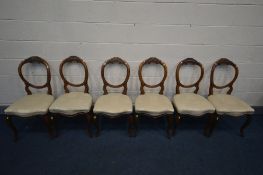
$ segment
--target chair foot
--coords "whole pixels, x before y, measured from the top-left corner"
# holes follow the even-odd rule
[[[244,129],[248,127],[252,120],[252,119],[251,115],[247,115],[246,118],[246,119],[245,123],[241,126],[240,131],[240,136],[243,137],[244,137]]]
[[[4,116],[4,119],[9,128],[12,130],[13,134],[14,142],[17,142],[18,140],[18,133],[16,128],[12,121],[12,117],[10,116]]]

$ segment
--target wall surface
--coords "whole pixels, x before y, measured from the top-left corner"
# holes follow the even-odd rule
[[[71,55],[76,55],[84,59],[88,64],[90,74],[89,78],[90,92],[95,99],[102,94],[102,83],[100,75],[100,66],[105,60],[114,56],[118,56],[128,61],[131,67],[131,76],[129,83],[128,94],[134,99],[139,93],[139,81],[137,73],[139,63],[146,58],[153,56],[160,58],[168,64],[168,78],[166,82],[165,94],[171,98],[175,91],[175,68],[178,62],[184,58],[193,57],[202,62],[205,68],[205,76],[201,84],[200,94],[204,95],[208,94],[209,75],[212,63],[222,57],[227,57],[236,63],[241,71],[235,86],[234,94],[252,105],[263,106],[263,0],[257,0],[0,0],[0,105],[6,105],[25,94],[23,85],[18,76],[17,67],[20,61],[30,56],[37,55],[47,59],[51,66],[53,91],[56,97],[63,93],[63,86],[59,76],[58,67],[61,60]],[[153,83],[159,81],[162,71],[157,66],[152,69],[148,68],[144,73],[145,81]],[[65,71],[69,79],[76,81],[81,81],[82,75],[80,67],[76,66]],[[122,69],[113,66],[107,78],[116,83],[122,80]],[[191,82],[196,78],[196,74],[189,67],[182,71],[183,82]],[[26,73],[35,75],[27,77],[32,81],[39,83],[44,79],[43,72],[34,69]],[[217,73],[217,80],[226,83],[230,77],[223,75],[220,69]],[[231,74],[231,70],[227,68],[227,72]]]

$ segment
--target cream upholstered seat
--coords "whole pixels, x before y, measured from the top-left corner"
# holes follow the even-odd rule
[[[132,112],[132,102],[129,96],[119,93],[110,93],[106,95],[104,95],[99,97],[96,102],[93,109],[94,113],[99,114],[105,114],[111,116],[126,114],[131,114]]]
[[[214,113],[215,109],[214,107],[208,100],[201,96],[197,94],[193,93],[183,93],[179,94],[176,94],[173,99],[174,106],[176,107],[177,112],[181,114],[185,114],[195,116],[201,116],[208,113]]]
[[[209,101],[214,105],[217,112],[217,114],[222,115],[227,114],[225,115],[235,116],[239,116],[243,115],[252,114],[254,113],[254,109],[250,107],[247,103],[240,99],[234,96],[225,94],[216,94],[214,95],[210,95],[208,98]]]
[[[64,94],[57,99],[56,99],[54,103],[50,106],[49,111],[53,113],[65,114],[67,116],[71,116],[80,113],[87,113],[90,111],[92,104],[92,98],[90,94],[82,92],[72,92]]]
[[[140,95],[136,98],[135,105],[136,112],[139,113],[149,114],[155,116],[163,114],[173,114],[174,110],[169,98],[163,95],[154,93],[146,93],[142,95]]]
[[[48,111],[49,106],[51,105],[54,99],[55,98],[51,95],[45,94],[33,94],[31,95],[27,95],[16,101],[7,108],[4,112],[8,115],[13,115],[21,117],[29,117],[37,115],[43,115],[47,113]]]

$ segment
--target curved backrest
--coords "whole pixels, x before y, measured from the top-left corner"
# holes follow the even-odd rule
[[[159,87],[161,88],[159,92],[159,94],[163,94],[164,88],[164,83],[166,79],[167,75],[167,68],[166,64],[157,58],[155,57],[151,57],[147,59],[142,62],[139,66],[139,68],[138,73],[141,85],[140,90],[141,94],[145,94],[144,87],[145,86],[149,88],[154,88]],[[164,74],[162,80],[161,79],[160,83],[154,85],[150,85],[146,83],[145,82],[143,79],[142,74],[142,70],[144,65],[146,65],[147,64],[159,64],[163,67],[164,71]]]
[[[176,83],[177,81],[176,90],[176,94],[179,94],[180,92],[180,87],[186,88],[190,88],[195,87],[195,89],[194,93],[197,93],[199,89],[199,85],[204,75],[204,69],[201,63],[192,58],[187,58],[183,60],[177,65],[176,72]],[[181,83],[180,78],[180,68],[184,65],[190,65],[188,64],[195,65],[196,65],[200,67],[201,73],[199,79],[194,83],[189,85],[185,85]]]
[[[237,78],[239,73],[238,67],[231,61],[226,58],[222,58],[220,59],[213,64],[210,76],[210,80],[209,95],[212,95],[213,94],[213,90],[214,88],[219,89],[223,89],[227,87],[230,89],[227,92],[227,94],[231,94],[233,89],[233,85]],[[217,66],[221,66],[219,65],[229,65],[233,67],[235,71],[235,74],[233,79],[228,84],[221,86],[216,85],[214,81],[214,73]]]
[[[101,68],[101,75],[103,82],[104,85],[103,86],[104,95],[107,94],[108,94],[107,87],[108,86],[112,88],[118,88],[123,87],[123,92],[121,93],[127,95],[127,84],[129,79],[130,73],[130,67],[127,62],[122,59],[118,57],[114,57],[110,59],[109,59],[106,61],[104,63]],[[125,66],[127,70],[126,78],[125,79],[121,84],[117,85],[110,84],[106,79],[105,76],[105,67],[109,64],[120,64]]]
[[[51,95],[52,94],[52,90],[50,82],[51,82],[51,76],[50,67],[48,63],[43,59],[37,56],[33,56],[24,60],[19,64],[18,68],[18,72],[20,77],[23,81],[25,85],[25,89],[28,95],[31,95],[32,93],[30,89],[28,88],[32,87],[38,89],[48,88],[48,92],[47,93]],[[43,64],[45,66],[47,74],[47,79],[45,84],[43,85],[36,85],[32,84],[26,80],[24,76],[23,77],[22,68],[25,64],[29,64],[27,63],[34,63]]]
[[[67,58],[62,61],[60,65],[59,72],[60,70],[60,75],[64,83],[64,87],[65,93],[69,93],[68,85],[75,87],[79,87],[83,86],[85,87],[84,92],[87,93],[88,93],[89,89],[88,84],[88,71],[87,64],[80,58],[76,56],[71,56]],[[82,83],[76,84],[68,81],[65,77],[63,72],[63,68],[66,63],[78,63],[82,65],[84,69],[84,79]]]

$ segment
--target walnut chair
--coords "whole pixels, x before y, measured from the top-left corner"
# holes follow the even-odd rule
[[[245,102],[242,100],[232,95],[231,94],[233,90],[233,85],[236,80],[238,76],[239,71],[237,65],[235,64],[231,61],[225,58],[221,58],[213,64],[210,77],[210,81],[209,94],[208,100],[213,104],[216,110],[216,111],[211,119],[209,133],[208,131],[208,136],[210,136],[216,124],[220,117],[224,115],[236,117],[244,116],[247,118],[246,119],[245,123],[241,126],[240,131],[240,136],[244,138],[244,130],[250,123],[252,119],[250,115],[254,113],[254,109]],[[228,83],[228,84],[221,86],[215,84],[214,77],[215,71],[217,67],[218,67],[222,65],[228,65],[233,67],[235,71],[235,74],[233,80]],[[227,94],[214,94],[214,88],[219,89],[229,88],[227,92]]]
[[[175,107],[176,111],[175,113],[176,115],[176,122],[177,126],[178,126],[182,118],[182,117],[186,117],[190,116],[192,117],[199,118],[205,116],[205,114],[211,114],[215,112],[215,108],[214,107],[207,99],[202,96],[197,94],[199,89],[199,86],[204,74],[204,69],[201,63],[192,58],[187,58],[183,60],[177,65],[176,72],[176,94],[173,98],[173,103]],[[181,82],[180,79],[180,71],[181,67],[186,65],[199,66],[201,72],[200,75],[199,79],[194,83],[190,85],[186,85]],[[192,88],[194,87],[195,89],[193,93],[180,93],[180,87],[187,88]]]
[[[127,62],[122,59],[118,57],[114,57],[110,59],[109,59],[102,65],[101,70],[101,75],[103,82],[103,87],[104,95],[100,96],[97,100],[94,105],[94,119],[97,131],[95,136],[99,136],[100,132],[100,128],[99,119],[102,117],[114,118],[121,117],[128,117],[129,126],[128,129],[129,136],[133,136],[133,118],[134,120],[133,112],[133,108],[132,101],[128,95],[127,97],[127,83],[129,79],[130,73],[130,68]],[[111,64],[118,64],[126,66],[127,72],[126,76],[125,81],[118,85],[116,85],[111,84],[106,80],[105,75],[105,67]],[[123,87],[123,89],[122,93],[109,93],[106,87],[117,88]]]
[[[55,116],[76,117],[84,117],[87,119],[88,127],[88,134],[91,138],[92,136],[91,127],[90,127],[92,120],[92,97],[89,93],[88,80],[88,68],[86,63],[80,58],[76,56],[71,56],[65,59],[64,59],[60,65],[59,72],[60,70],[60,75],[64,83],[64,88],[65,94],[64,94],[57,98],[54,102],[49,108],[50,113]],[[75,63],[80,64],[83,66],[85,74],[84,75],[84,79],[82,83],[76,84],[68,81],[65,76],[63,72],[65,63],[66,64],[73,64]],[[85,86],[84,87],[84,92],[70,92],[68,86],[79,87]]]
[[[48,127],[49,134],[52,138],[52,127],[51,125],[53,118],[49,115],[48,110],[49,106],[51,105],[54,100],[54,98],[52,95],[52,90],[50,82],[51,80],[51,76],[49,64],[43,59],[37,56],[33,56],[24,60],[19,64],[18,68],[18,72],[20,77],[24,83],[25,85],[25,90],[28,94],[17,100],[7,108],[4,110],[5,114],[4,118],[9,127],[12,129],[14,137],[14,141],[18,141],[18,132],[15,126],[12,121],[12,117],[26,118],[39,117],[43,118],[46,123]],[[45,84],[41,85],[36,85],[32,84],[25,79],[27,78],[24,77],[22,69],[25,64],[30,64],[28,63],[32,64],[35,63],[44,65],[46,69],[47,74],[47,78]],[[34,95],[30,89],[30,88],[34,88],[39,89],[47,88],[47,94],[43,93],[34,93]]]
[[[166,64],[157,58],[153,57],[150,57],[142,62],[139,66],[139,70],[138,73],[140,81],[141,86],[140,87],[140,95],[136,98],[135,103],[135,108],[136,118],[138,118],[141,116],[148,116],[153,118],[166,117],[168,122],[167,129],[167,134],[168,138],[172,138],[170,137],[174,134],[174,130],[173,117],[174,109],[171,102],[167,96],[163,95],[164,87],[164,83],[166,79],[167,75],[167,68]],[[164,75],[160,83],[153,85],[146,84],[143,78],[142,73],[143,67],[148,64],[158,64],[162,66],[164,71]],[[153,88],[161,87],[159,93],[145,93],[144,88],[144,87]]]

